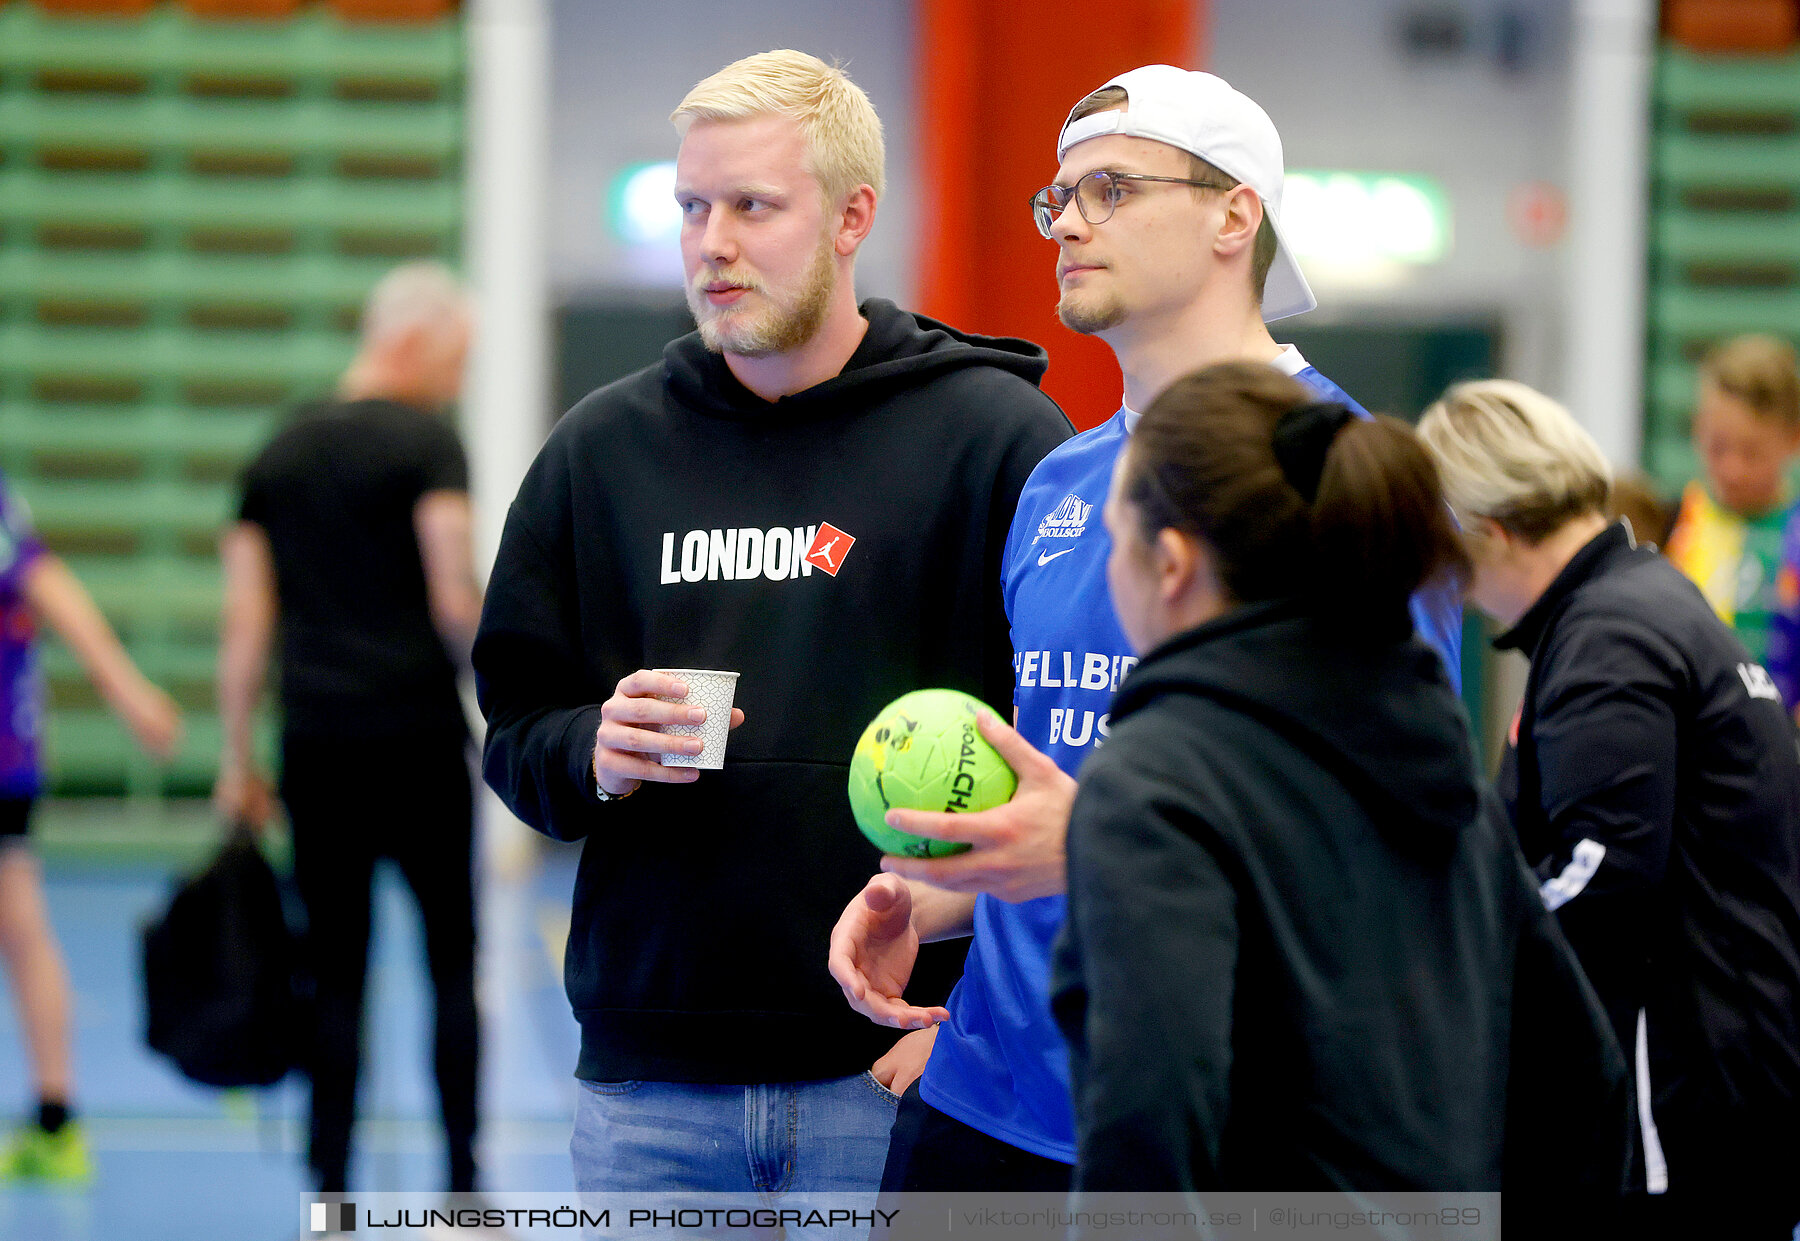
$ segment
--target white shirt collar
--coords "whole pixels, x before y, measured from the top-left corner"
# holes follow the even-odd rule
[[[1268,364],[1291,377],[1308,368],[1309,364],[1296,347],[1290,344],[1282,346],[1282,352]]]
[[[1309,364],[1295,345],[1282,345],[1282,352],[1268,364],[1287,375],[1294,376],[1308,368]],[[1142,414],[1122,402],[1120,412],[1123,416],[1128,436],[1133,432]]]

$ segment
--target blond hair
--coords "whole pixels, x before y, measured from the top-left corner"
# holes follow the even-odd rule
[[[808,152],[809,170],[819,183],[828,205],[836,206],[861,184],[871,185],[878,199],[883,192],[885,150],[881,124],[866,94],[839,68],[808,54],[792,50],[775,50],[740,59],[694,86],[669,119],[684,136],[692,122],[738,120],[768,114],[789,116],[799,124]]]
[[[1560,403],[1521,383],[1496,379],[1455,384],[1424,414],[1417,432],[1438,464],[1446,497],[1466,531],[1474,526],[1473,518],[1485,516],[1529,543],[1539,542],[1578,516],[1604,511],[1611,489],[1612,468],[1592,437]]]
[[[361,333],[364,346],[376,344],[393,335],[420,326],[435,326],[453,321],[469,313],[469,299],[462,285],[446,265],[435,261],[415,261],[395,267],[383,276],[368,296],[361,317]]]
[[[1800,377],[1794,347],[1771,335],[1757,334],[1737,336],[1711,349],[1700,364],[1700,380],[1745,403],[1759,418],[1773,421],[1789,431],[1800,429]]]

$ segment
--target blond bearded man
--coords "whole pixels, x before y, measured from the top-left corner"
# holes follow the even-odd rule
[[[845,768],[861,728],[892,697],[919,686],[955,686],[1001,704],[1011,696],[1011,655],[999,585],[1000,554],[1018,493],[1034,464],[1070,433],[1066,419],[1036,387],[1045,355],[1029,342],[971,337],[877,299],[857,302],[853,263],[875,220],[882,184],[881,127],[865,95],[836,68],[789,50],[743,59],[694,87],[672,117],[682,136],[675,181],[688,297],[699,331],[670,343],[661,363],[589,395],[561,421],[527,476],[508,519],[475,649],[490,784],[523,819],[556,838],[583,840],[565,977],[582,1036],[573,1159],[582,1192],[684,1189],[749,1193],[875,1192],[897,1098],[869,1069],[895,1037],[848,1012],[823,966],[831,924],[877,861],[849,817]],[[732,734],[722,772],[661,764],[699,744],[658,730],[705,712],[656,697],[685,695],[685,680],[659,667],[738,671]]]

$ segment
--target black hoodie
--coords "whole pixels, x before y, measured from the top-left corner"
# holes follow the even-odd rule
[[[1537,897],[1497,802],[1478,779],[1468,727],[1438,659],[1420,642],[1357,646],[1289,604],[1247,606],[1160,645],[1128,676],[1112,706],[1112,736],[1084,768],[1069,837],[1070,915],[1057,953],[1055,1010],[1071,1045],[1079,1147],[1076,1187],[1088,1190],[1520,1190],[1552,1178],[1559,1196],[1617,1193],[1630,1163],[1632,1123],[1624,1062],[1597,1004]]]
[[[925,686],[957,687],[1002,708],[1011,700],[1011,651],[1000,591],[1000,556],[1018,494],[1034,465],[1072,429],[1038,387],[1045,355],[1029,342],[975,337],[871,299],[865,338],[840,376],[770,404],[753,395],[691,334],[668,345],[662,362],[589,395],[563,418],[528,473],[508,516],[473,655],[487,725],[486,779],[520,818],[557,839],[584,839],[564,973],[583,1038],[578,1074],[585,1079],[750,1082],[829,1078],[865,1069],[895,1035],[850,1010],[825,967],[829,928],[877,867],[878,854],[855,829],[846,798],[847,765],[861,728],[892,698]],[[746,722],[730,736],[725,768],[688,785],[646,784],[630,799],[602,804],[594,798],[591,764],[601,705],[628,672],[657,666],[733,669]]]

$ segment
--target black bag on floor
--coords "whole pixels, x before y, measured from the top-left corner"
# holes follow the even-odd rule
[[[297,945],[284,914],[281,887],[250,829],[237,827],[205,870],[181,883],[163,916],[143,930],[143,961],[147,1044],[170,1058],[185,1076],[202,1084],[224,1087],[271,1085],[296,1066],[302,1045],[302,1014],[296,987]]]

